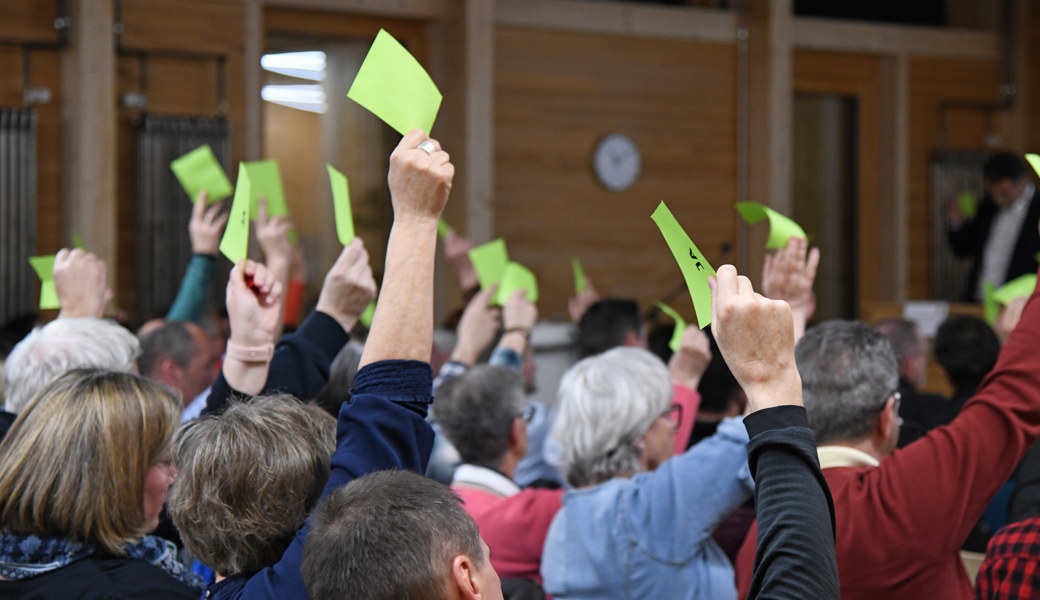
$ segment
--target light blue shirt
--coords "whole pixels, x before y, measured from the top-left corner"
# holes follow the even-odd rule
[[[553,521],[545,543],[541,569],[545,591],[558,599],[606,599],[731,600],[736,598],[733,569],[728,559],[710,536],[722,520],[751,496],[753,484],[747,464],[748,435],[740,419],[726,419],[720,424],[717,433],[649,473],[642,473],[630,479],[617,478],[595,487],[566,492],[562,508]]]

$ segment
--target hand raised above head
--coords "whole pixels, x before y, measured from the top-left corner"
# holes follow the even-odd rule
[[[698,387],[700,379],[712,359],[710,344],[707,334],[694,326],[687,328],[683,336],[679,350],[674,353],[668,363],[669,371],[673,382],[694,390]]]
[[[188,228],[193,254],[208,255],[213,256],[217,254],[229,213],[225,211],[222,203],[217,203],[211,206],[207,206],[207,190],[202,190],[196,199],[192,212]]]
[[[107,284],[107,268],[105,262],[94,254],[77,248],[72,250],[62,249],[56,255],[52,272],[55,288],[61,307],[59,318],[103,317],[105,308],[113,295]]]
[[[451,356],[453,360],[472,366],[490,343],[493,341],[501,326],[502,310],[498,307],[489,304],[494,293],[497,288],[493,286],[477,293],[470,301],[463,313],[456,328],[457,336],[457,341]]]
[[[451,187],[454,174],[454,167],[447,152],[442,151],[439,143],[417,128],[404,136],[391,155],[388,179],[395,216],[395,222],[437,220],[444,209]]]
[[[281,285],[274,276],[263,264],[246,260],[234,267],[230,274],[226,292],[226,303],[231,331],[230,342],[245,347],[257,347],[273,343],[281,309],[279,302],[282,290]]]
[[[315,309],[327,314],[337,320],[344,329],[348,331],[353,328],[362,313],[376,296],[376,285],[369,261],[369,256],[361,238],[354,238],[343,250],[327,274]]]
[[[291,262],[293,245],[288,236],[294,226],[293,221],[287,216],[268,216],[267,199],[261,196],[258,201],[258,206],[255,232],[259,244],[268,263],[275,260],[285,265],[286,271]]]
[[[793,237],[788,240],[787,246],[778,250],[775,256],[766,255],[763,268],[762,285],[762,295],[772,299],[786,301],[793,308],[802,308],[809,305],[812,295],[812,289],[820,256],[818,247],[808,251],[808,242],[803,238]]]

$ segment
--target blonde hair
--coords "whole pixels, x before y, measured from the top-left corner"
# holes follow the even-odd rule
[[[0,445],[0,527],[5,533],[66,537],[76,541],[97,544],[112,554],[123,555],[124,546],[149,532],[143,508],[143,492],[148,469],[166,452],[180,418],[180,403],[171,392],[136,374],[78,368],[66,373],[45,386],[25,407]]]

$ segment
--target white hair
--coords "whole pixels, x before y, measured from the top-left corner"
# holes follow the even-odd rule
[[[77,318],[73,319],[59,319],[35,329],[13,348],[4,366],[4,379],[5,409],[9,412],[20,413],[32,398],[48,383],[67,371],[78,368],[93,368],[124,372],[136,372],[135,361],[140,352],[139,340],[129,331],[114,322],[95,318]]]
[[[623,474],[632,474],[641,471],[635,443],[671,404],[672,387],[668,370],[661,360],[646,350],[628,347],[619,347],[578,362],[565,373],[559,387],[559,412],[551,434],[562,447],[561,467],[569,483],[578,487],[599,483]]]

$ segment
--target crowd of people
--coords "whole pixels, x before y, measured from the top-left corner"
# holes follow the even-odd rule
[[[438,142],[413,129],[390,155],[388,177],[394,216],[372,326],[356,327],[378,292],[367,250],[358,238],[346,246],[326,275],[314,308],[300,320],[299,250],[289,241],[290,221],[260,209],[255,232],[265,258],[233,266],[222,307],[205,306],[227,213],[200,194],[188,228],[194,253],[169,312],[132,331],[103,315],[110,300],[105,263],[83,249],[57,252],[53,275],[61,313],[44,326],[22,318],[6,325],[0,453],[0,598],[419,599],[667,598],[671,599],[1028,598],[1040,560],[1040,479],[1032,449],[1040,431],[1040,306],[1034,297],[1009,303],[993,330],[981,320],[954,316],[940,327],[933,350],[956,392],[952,399],[920,393],[929,344],[909,321],[828,321],[809,327],[819,251],[798,237],[766,259],[759,293],[728,264],[711,279],[711,330],[687,329],[674,349],[651,343],[647,319],[633,300],[600,297],[591,286],[570,301],[577,361],[562,376],[555,405],[531,401],[532,332],[539,310],[521,289],[495,307],[493,287],[481,290],[466,252],[473,244],[452,231],[444,246],[468,301],[457,322],[454,348],[434,347],[433,290],[439,219],[450,194],[455,168]],[[975,587],[958,554],[1006,482],[1017,482],[1012,524],[993,536]]]

